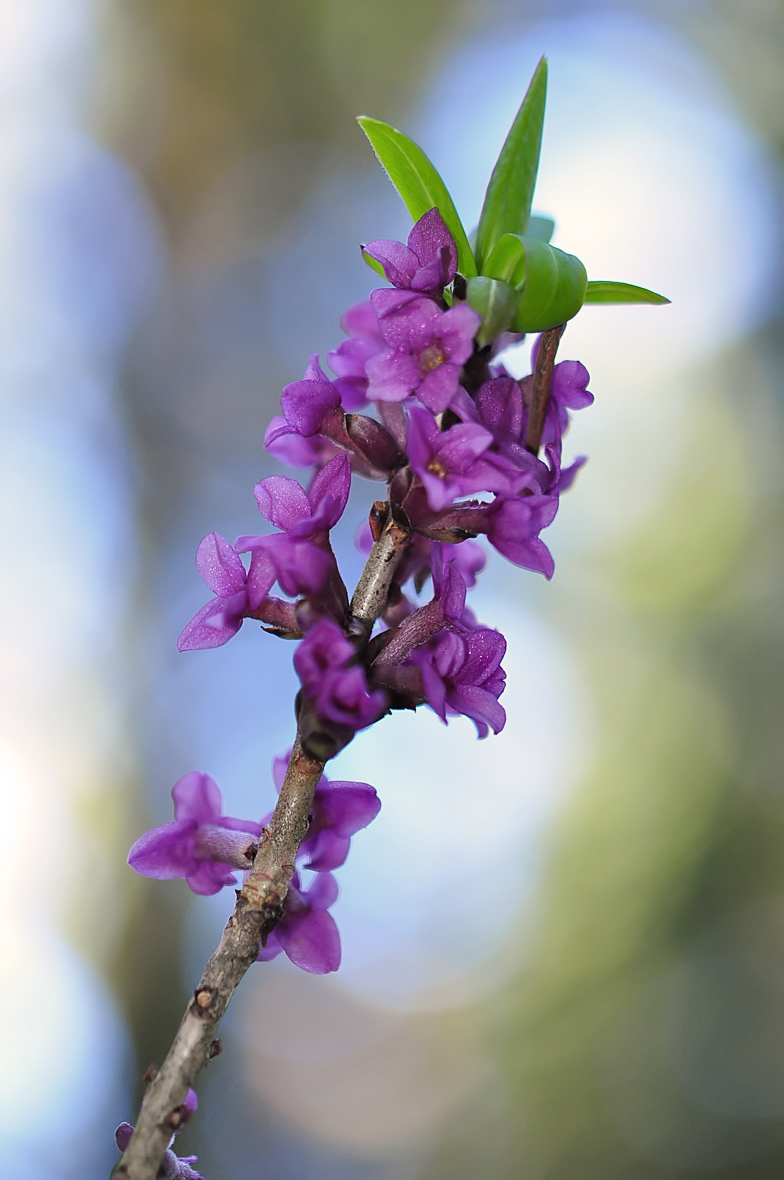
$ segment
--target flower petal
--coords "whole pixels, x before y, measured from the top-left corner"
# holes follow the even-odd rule
[[[197,824],[217,823],[221,819],[222,805],[222,798],[220,790],[212,778],[207,773],[192,771],[181,777],[174,786],[171,792],[174,803],[175,819],[181,821],[193,821]]]

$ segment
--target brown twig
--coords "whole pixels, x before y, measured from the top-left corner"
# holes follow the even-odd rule
[[[215,951],[206,966],[166,1058],[145,1095],[132,1138],[111,1176],[118,1180],[154,1180],[174,1129],[177,1111],[200,1070],[214,1054],[212,1049],[218,1026],[241,979],[258,956],[260,945],[280,919],[299,847],[306,834],[313,796],[325,764],[306,754],[297,735],[278,802],[260,845],[253,866]],[[356,639],[366,642],[375,620],[384,607],[394,574],[412,534],[387,506],[386,520],[368,558],[351,604]]]
[[[566,325],[562,324],[542,332],[533,378],[532,394],[525,440],[525,448],[534,455],[538,454],[545,422],[546,414],[549,403],[556,354],[560,340]]]

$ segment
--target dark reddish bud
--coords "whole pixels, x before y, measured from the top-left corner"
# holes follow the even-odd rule
[[[388,478],[406,463],[406,458],[390,433],[383,425],[371,418],[360,414],[347,414],[345,420],[346,428],[354,453],[367,464],[368,471],[374,474],[376,478]]]

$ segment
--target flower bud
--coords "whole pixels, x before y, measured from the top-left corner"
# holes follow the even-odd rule
[[[373,473],[377,473],[378,478],[387,479],[404,465],[406,460],[389,431],[381,424],[368,416],[359,414],[348,414],[345,419],[346,429],[354,451],[364,460]]]

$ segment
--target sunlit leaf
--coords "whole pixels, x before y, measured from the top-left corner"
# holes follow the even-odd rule
[[[593,281],[588,283],[584,303],[625,304],[633,303],[666,304],[670,303],[669,299],[648,289],[630,284],[608,281]]]
[[[528,223],[539,161],[545,107],[547,80],[547,60],[541,58],[527,92],[507,137],[489,182],[478,228],[476,257],[480,270],[498,239],[505,233],[525,234]]]
[[[403,200],[415,223],[431,208],[437,207],[457,246],[459,271],[468,278],[477,274],[476,264],[464,229],[449,193],[437,170],[419,146],[402,133],[386,123],[361,115],[358,121],[371,144],[379,161]]]
[[[567,321],[577,313],[583,304],[587,283],[586,271],[580,260],[534,237],[526,236],[520,239],[523,247],[523,255],[512,283],[518,288],[522,282],[522,297],[516,314],[512,322],[512,330],[523,332],[542,331]]]

